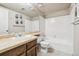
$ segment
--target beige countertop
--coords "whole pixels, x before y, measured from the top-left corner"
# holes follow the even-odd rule
[[[15,32],[14,34],[6,34],[0,35],[0,40],[6,38],[10,38],[15,36]],[[27,34],[34,35],[38,35],[42,33],[37,31],[36,32],[32,32],[28,33],[24,32],[21,34],[25,35],[29,35]]]
[[[23,33],[26,34],[37,35],[41,34],[41,32],[33,32],[29,33]]]
[[[27,36],[21,37],[19,37],[15,38],[17,37],[12,37],[8,38],[0,39],[0,53],[7,51],[14,48],[24,44],[33,40],[37,39],[39,37],[31,35],[30,37],[25,37]]]

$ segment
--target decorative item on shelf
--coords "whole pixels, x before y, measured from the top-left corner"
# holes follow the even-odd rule
[[[18,14],[17,15],[16,13],[15,18],[18,19]]]
[[[20,19],[22,19],[22,15],[20,15]]]
[[[17,22],[16,20],[16,24],[19,24],[18,20]]]
[[[20,24],[23,24],[23,21],[20,21]]]

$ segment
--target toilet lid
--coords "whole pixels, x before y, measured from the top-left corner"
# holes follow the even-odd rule
[[[39,43],[47,45],[50,43],[46,41],[43,41]]]

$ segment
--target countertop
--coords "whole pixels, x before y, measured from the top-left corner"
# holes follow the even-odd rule
[[[0,39],[0,53],[7,51],[14,48],[24,44],[29,42],[38,38],[37,36],[33,36],[41,33],[30,33],[26,35],[32,35],[29,37],[24,36],[22,37],[16,37],[18,38],[14,37],[4,38]]]
[[[37,35],[41,34],[41,32],[31,32],[29,33],[22,33],[25,34]]]

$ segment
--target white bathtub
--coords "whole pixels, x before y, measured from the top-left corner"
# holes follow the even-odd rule
[[[61,51],[70,55],[74,54],[73,53],[73,42],[69,41],[67,40],[69,39],[62,39],[52,38],[48,38],[49,41],[50,39],[50,46],[55,49]]]

